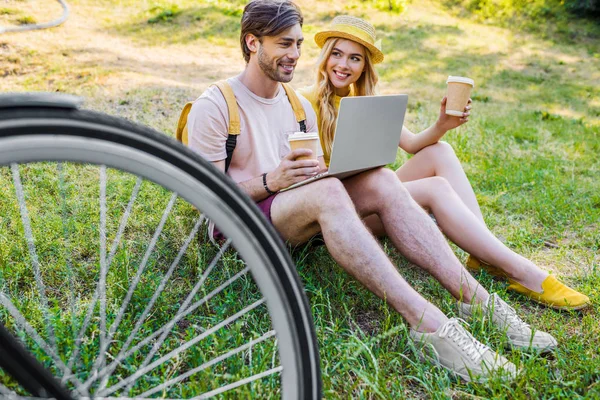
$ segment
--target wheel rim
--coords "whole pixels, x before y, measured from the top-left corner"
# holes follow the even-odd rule
[[[150,180],[173,191],[199,209],[212,220],[221,221],[219,229],[229,237],[247,264],[257,266],[251,272],[261,290],[267,297],[269,313],[277,334],[278,355],[283,367],[276,366],[251,376],[261,378],[263,373],[279,373],[283,368],[282,383],[285,397],[299,392],[295,376],[299,374],[293,335],[290,330],[289,311],[286,307],[279,289],[273,284],[274,278],[268,270],[262,270],[258,267],[268,261],[256,241],[246,240],[253,236],[239,219],[229,217],[231,210],[208,189],[173,165],[141,151],[101,140],[63,136],[40,136],[3,138],[0,153],[0,164],[11,163],[11,172],[17,198],[23,197],[23,189],[19,190],[21,172],[17,164],[24,162],[49,161],[61,161],[84,162],[106,165],[134,173],[142,169]],[[126,378],[107,389],[102,387],[107,375],[102,375],[122,361],[118,360],[107,364],[105,359],[97,362],[87,381],[75,383],[84,392],[79,395],[112,395],[128,387],[130,383]],[[105,241],[100,240],[100,260],[99,283],[106,279],[119,242],[115,241],[111,246],[106,241],[106,206],[100,201],[100,235]],[[106,318],[107,309],[101,300],[98,312],[101,334],[99,349],[110,348],[109,344],[118,329],[111,329],[115,321],[124,319],[118,315],[110,321]],[[19,199],[20,216],[24,227],[32,269],[39,272],[40,268],[36,263],[35,239],[32,232],[28,233],[26,201]],[[235,351],[246,352],[258,343],[273,337],[274,333],[270,331],[249,341]],[[172,354],[168,352],[165,356],[144,361],[143,368],[129,377],[143,376],[144,368],[158,367],[162,364],[156,362]],[[48,299],[44,299],[44,282],[39,279],[40,273],[36,273],[36,285],[42,304],[48,304]],[[147,396],[160,395],[160,385],[137,394]],[[70,364],[76,363],[77,355],[59,366],[67,376]],[[188,247],[200,226],[200,217],[186,240]],[[9,297],[1,296],[4,306],[10,311]],[[101,182],[106,174],[106,169],[100,166],[99,171]],[[52,345],[54,335],[50,328],[46,335]],[[134,192],[140,188],[137,180],[130,197],[135,200]],[[102,300],[107,298],[105,293],[98,289],[98,298]],[[176,197],[172,197],[166,208],[172,209]],[[43,319],[47,321],[53,319],[46,309]],[[63,380],[73,383],[76,379],[67,377]],[[90,383],[98,383],[98,379],[101,385],[96,387]],[[125,225],[120,224],[119,231],[123,230]],[[197,367],[206,367],[208,361]],[[57,165],[57,175],[61,174],[60,169]],[[30,336],[34,336],[33,330],[29,329]],[[216,394],[208,390],[207,395]],[[18,314],[12,309],[13,317]],[[22,330],[26,325],[21,321]],[[222,355],[213,360],[221,360]],[[59,360],[54,360],[55,364],[60,364]],[[90,393],[84,390],[95,389]],[[221,256],[227,251],[223,249]],[[259,307],[261,303],[252,306]],[[176,324],[180,319],[171,323]]]

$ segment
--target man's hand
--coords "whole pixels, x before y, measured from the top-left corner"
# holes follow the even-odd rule
[[[271,191],[278,191],[298,182],[302,181],[316,175],[319,171],[319,163],[317,159],[303,160],[296,160],[296,158],[303,156],[311,156],[313,152],[309,149],[298,149],[291,152],[286,156],[282,160],[278,167],[273,171],[267,174],[267,185]]]
[[[444,97],[441,102],[440,115],[436,124],[437,126],[445,132],[452,129],[462,125],[468,121],[470,113],[472,101],[469,97],[469,99],[462,116],[458,117],[445,114],[446,108],[447,97]]]

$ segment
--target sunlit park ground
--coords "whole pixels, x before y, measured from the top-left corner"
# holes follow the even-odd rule
[[[386,61],[379,66],[382,93],[406,93],[410,96],[406,125],[416,132],[435,122],[448,75],[465,75],[476,80],[471,121],[445,138],[455,149],[475,189],[488,226],[503,242],[590,296],[593,306],[582,312],[556,312],[506,291],[507,284],[482,273],[477,276],[488,290],[500,293],[531,325],[554,334],[560,345],[554,356],[544,357],[505,349],[501,335],[487,324],[473,323],[471,330],[478,339],[500,350],[524,371],[514,383],[467,384],[457,381],[441,369],[419,362],[408,339],[406,323],[386,306],[343,272],[322,248],[296,248],[293,255],[309,298],[319,338],[325,398],[600,398],[600,161],[600,28],[589,22],[576,20],[554,28],[524,29],[487,22],[440,1],[410,1],[402,13],[390,13],[368,1],[298,0],[305,13],[304,33],[307,41],[292,85],[299,87],[309,84],[313,75],[313,66],[318,50],[311,38],[337,14],[346,13],[370,19],[382,37]],[[0,91],[43,91],[72,93],[85,97],[85,107],[136,121],[172,135],[182,105],[198,96],[211,82],[239,73],[244,66],[239,47],[239,24],[241,1],[72,0],[70,19],[61,27],[43,31],[0,35]],[[413,286],[450,316],[457,315],[453,299],[438,283],[402,258],[386,241],[383,245]],[[0,3],[0,25],[42,21],[61,13],[57,2],[48,0],[10,0]],[[408,158],[400,150],[394,169]],[[462,261],[467,254],[455,249]]]

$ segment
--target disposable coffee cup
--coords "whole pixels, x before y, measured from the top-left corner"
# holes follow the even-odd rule
[[[298,149],[308,149],[312,150],[312,156],[301,156],[296,158],[296,160],[302,160],[317,159],[317,151],[319,144],[319,135],[315,132],[311,133],[305,132],[295,132],[289,136],[288,140],[290,145],[291,151]]]
[[[454,76],[449,76],[447,80],[447,93],[446,114],[449,115],[461,117],[465,111],[464,111],[470,97],[471,91],[474,86],[474,81],[470,78]]]

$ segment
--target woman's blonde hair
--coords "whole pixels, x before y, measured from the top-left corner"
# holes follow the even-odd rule
[[[337,111],[334,104],[335,96],[335,88],[330,81],[326,70],[327,62],[339,38],[332,37],[328,39],[323,46],[317,62],[317,66],[316,87],[320,120],[319,123],[319,134],[325,155],[325,159],[329,160],[331,153],[337,116]],[[378,80],[378,76],[371,58],[369,51],[365,48],[365,66],[362,74],[358,80],[352,84],[352,89],[355,96],[368,96],[376,94],[376,87]]]

